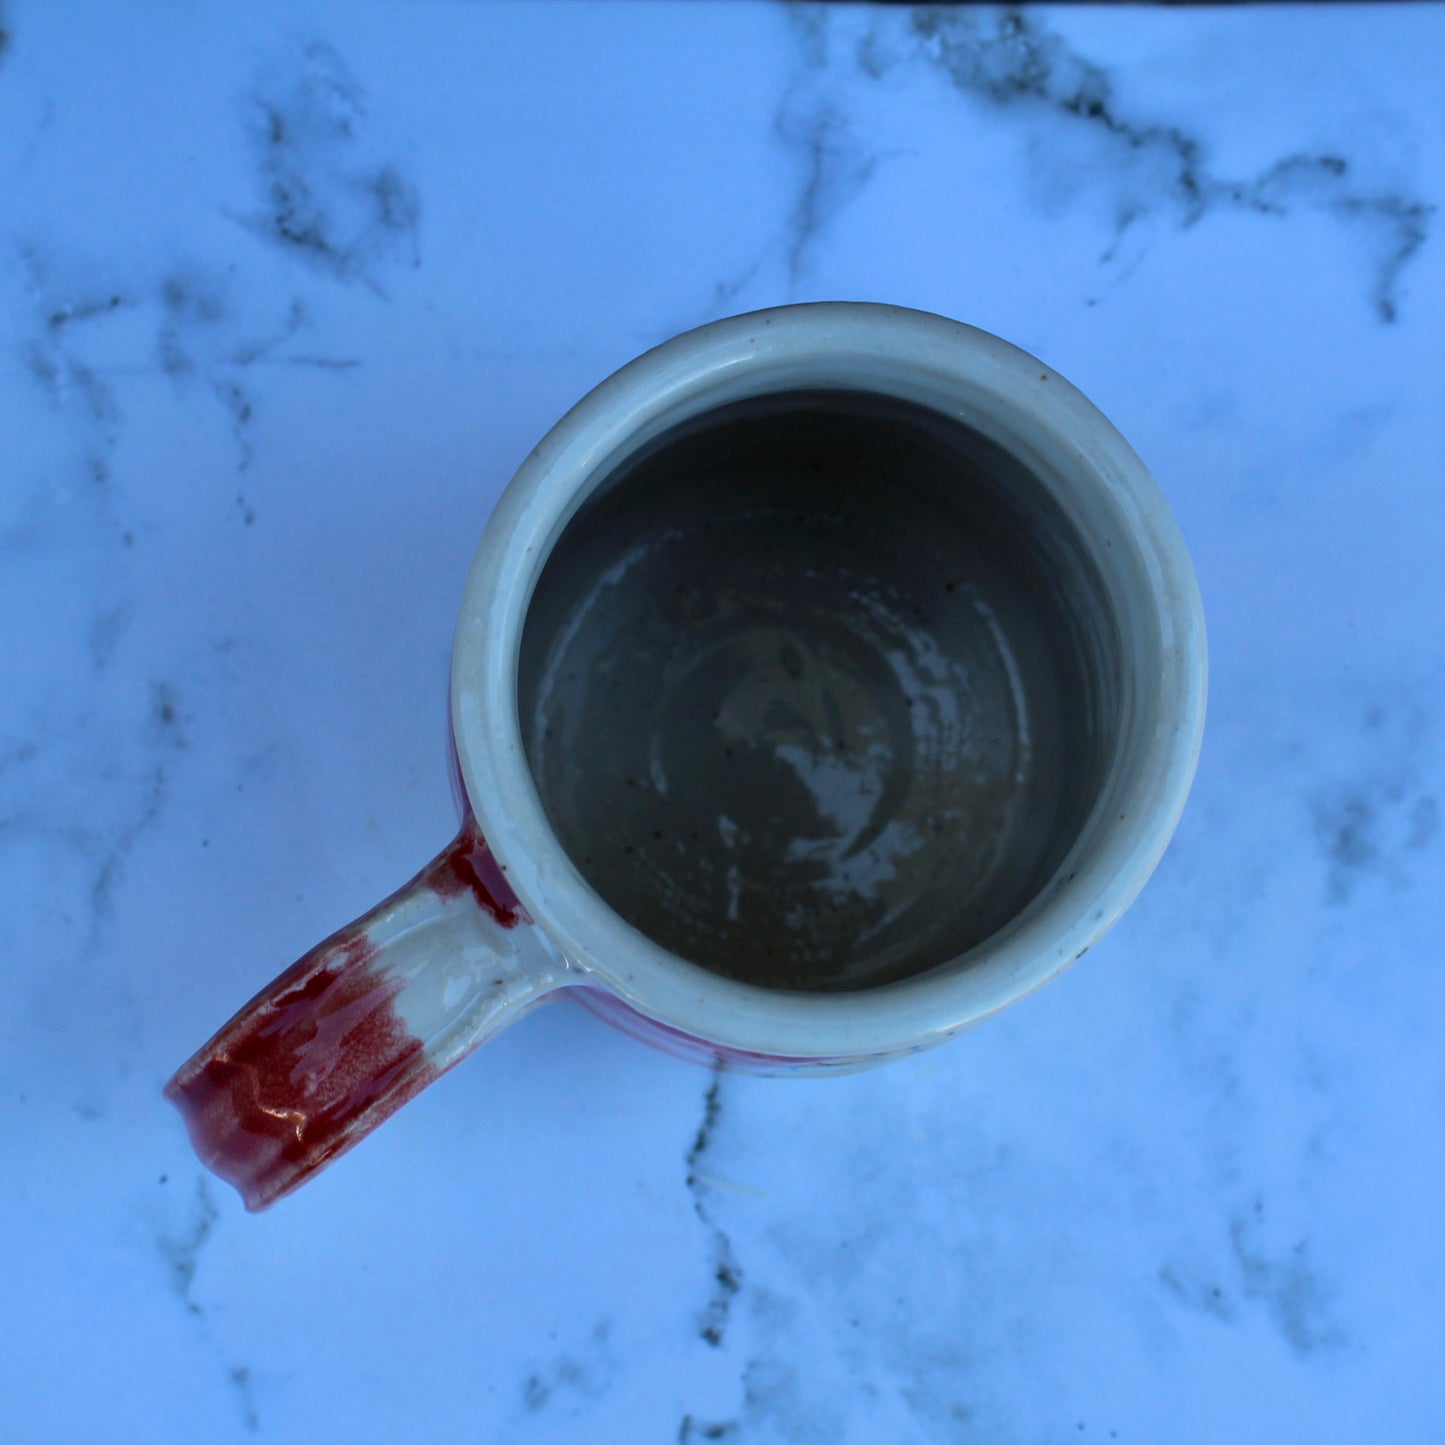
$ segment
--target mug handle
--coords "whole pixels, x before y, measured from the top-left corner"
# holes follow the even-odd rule
[[[193,1146],[204,1164],[238,1189],[249,1211],[265,1209],[338,1157],[432,1081],[551,992],[581,979],[553,951],[517,898],[470,815],[457,838],[409,883],[368,913],[315,947],[249,1002],[173,1076],[164,1092],[184,1116]]]

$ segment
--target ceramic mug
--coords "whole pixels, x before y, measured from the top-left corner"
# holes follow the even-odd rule
[[[1183,542],[1158,488],[1126,442],[1081,394],[1042,363],[990,334],[933,315],[877,304],[790,305],[721,321],[677,337],[623,368],[572,408],[520,468],[487,524],[467,580],[452,656],[451,725],[467,813],[459,838],[399,892],[313,950],[242,1009],[169,1083],[201,1158],[258,1209],[298,1186],[466,1054],[539,1001],[566,992],[630,1032],[710,1064],[792,1074],[850,1070],[936,1044],[1035,989],[1084,953],[1119,917],[1155,866],[1179,817],[1196,763],[1204,712],[1206,657],[1200,598]]]

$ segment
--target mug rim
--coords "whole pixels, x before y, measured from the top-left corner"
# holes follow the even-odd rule
[[[869,302],[812,302],[727,317],[676,336],[625,365],[587,394],[552,427],[515,474],[487,522],[468,573],[452,653],[452,726],[463,785],[480,828],[519,899],[580,980],[601,982],[631,1008],[669,1027],[729,1050],[820,1062],[889,1057],[935,1043],[1005,1007],[1056,976],[1101,937],[1131,903],[1160,858],[1182,812],[1198,759],[1204,717],[1207,663],[1202,607],[1192,564],[1165,498],[1143,463],[1098,409],[1047,365],[988,332],[927,312]],[[617,915],[585,881],[553,833],[528,767],[518,714],[517,675],[523,628],[535,586],[554,542],[589,493],[625,455],[678,420],[740,397],[807,386],[822,369],[837,387],[856,375],[866,389],[914,400],[920,391],[975,408],[968,419],[999,419],[1017,449],[1039,444],[1086,473],[1130,562],[1149,583],[1144,632],[1153,665],[1141,682],[1147,711],[1129,771],[1111,782],[1107,814],[1085,852],[1077,844],[1022,917],[962,956],[919,975],[872,988],[833,993],[772,990],[712,973],[664,949]]]

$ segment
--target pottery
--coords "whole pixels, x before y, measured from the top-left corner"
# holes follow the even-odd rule
[[[456,841],[393,897],[322,944],[260,993],[168,1085],[202,1159],[259,1209],[292,1190],[482,1042],[542,999],[568,994],[631,1033],[705,1063],[777,1073],[820,1073],[865,1067],[942,1041],[1046,983],[1102,937],[1144,885],[1177,823],[1197,761],[1205,704],[1206,640],[1193,569],[1162,494],[1128,444],[1078,391],[1036,359],[991,335],[927,313],[864,303],[784,306],[717,322],[668,341],[604,381],[551,430],[510,483],[486,528],[466,582],[452,660],[452,728],[467,817]]]

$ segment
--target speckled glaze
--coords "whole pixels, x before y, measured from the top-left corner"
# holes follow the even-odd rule
[[[1100,581],[1047,495],[1020,466],[972,432],[892,398],[845,391],[776,394],[724,408],[676,429],[608,479],[568,526],[542,572],[523,633],[518,697],[528,764],[554,831],[593,890],[643,934],[711,972],[770,989],[828,992],[877,986],[936,968],[988,938],[1022,909],[1067,852],[1098,790],[1116,723],[1119,662]]]
[[[1028,355],[974,328],[899,307],[842,303],[794,306],[732,318],[680,336],[621,369],[559,421],[516,475],[486,529],[467,581],[452,660],[452,730],[467,815],[459,839],[404,889],[281,975],[186,1064],[169,1086],[202,1157],[259,1209],[297,1186],[466,1054],[541,999],[563,990],[624,1030],[697,1061],[772,1073],[849,1071],[939,1042],[1038,987],[1083,953],[1119,916],[1155,866],[1181,811],[1198,754],[1205,695],[1205,635],[1192,569],[1162,496],[1126,443],[1076,390]]]
[[[1118,919],[1157,862],[1181,812],[1198,754],[1205,705],[1206,643],[1196,580],[1173,518],[1145,467],[1097,409],[1045,365],[995,337],[934,315],[873,304],[829,303],[779,308],[724,320],[678,337],[620,370],[562,419],[515,476],[486,530],[468,580],[453,657],[453,725],[467,797],[519,896],[588,991],[578,997],[677,1051],[772,1071],[852,1068],[936,1043],[1038,987],[1078,957]],[[1003,877],[1006,903],[971,931],[964,902]],[[807,905],[832,892],[846,925],[833,934]],[[1002,847],[968,834],[968,808],[982,806]],[[788,954],[775,973],[742,950],[762,940]],[[938,762],[900,765],[900,751],[933,747]],[[819,472],[835,481],[828,506],[805,483]],[[944,823],[937,846],[912,836],[936,820]],[[900,721],[897,701],[940,722]],[[898,792],[883,814],[862,794]],[[830,576],[798,581],[810,556]],[[614,721],[607,714],[610,681],[623,697]],[[901,888],[896,875],[912,859],[919,875]]]

